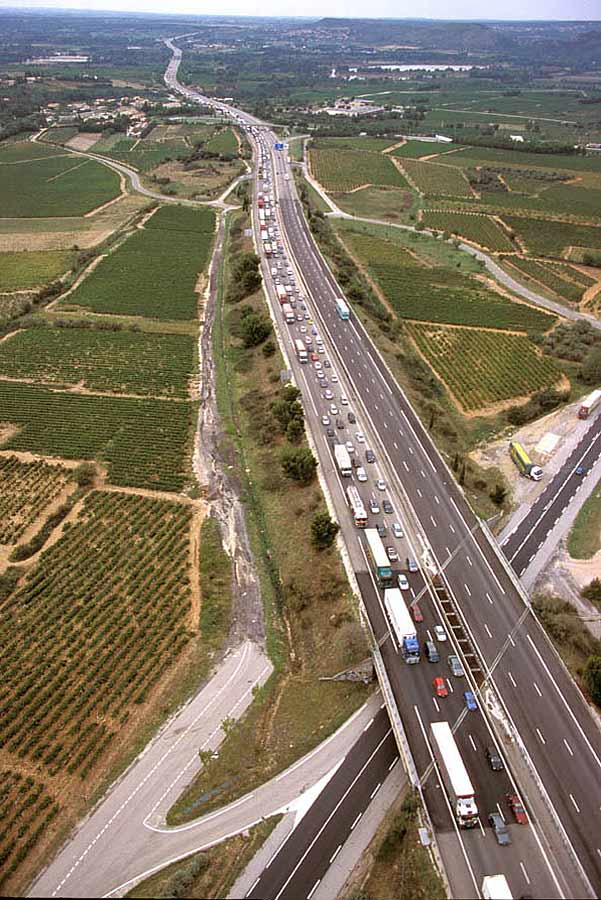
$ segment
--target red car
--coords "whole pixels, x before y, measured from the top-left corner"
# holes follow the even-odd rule
[[[312,361],[318,361],[319,359],[319,357],[317,353],[316,352],[312,352],[310,357]]]
[[[414,620],[416,623],[420,623],[424,621],[422,612],[418,604],[415,602],[410,605],[410,610]]]
[[[442,676],[439,676],[434,678],[432,683],[437,697],[444,698],[448,696],[448,689],[445,680]]]
[[[528,824],[528,817],[520,798],[515,794],[507,794],[506,799],[514,817],[516,823],[525,825]]]

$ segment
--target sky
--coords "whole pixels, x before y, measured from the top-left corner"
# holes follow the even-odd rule
[[[414,0],[410,3],[397,0],[373,0],[367,5],[364,0],[287,0],[216,0],[172,0],[167,4],[162,0],[71,0],[26,0],[22,4],[12,0],[0,0],[0,7],[21,8],[40,8],[148,12],[164,14],[174,13],[189,14],[288,16],[321,16],[388,18],[418,17],[448,19],[451,11],[453,19],[482,19],[483,14],[489,19],[519,20],[524,19],[601,20],[601,0],[531,0],[530,4],[521,0],[490,0],[484,5],[481,0],[442,0]]]

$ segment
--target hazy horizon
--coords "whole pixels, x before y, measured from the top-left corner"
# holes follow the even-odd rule
[[[17,4],[12,0],[0,0],[0,10],[28,11],[156,14],[166,16],[229,16],[253,18],[321,18],[326,17],[343,18],[415,20],[426,19],[437,21],[512,22],[533,22],[556,21],[595,23],[601,21],[598,0],[548,0],[534,5],[526,18],[523,14],[524,0],[499,0],[488,6],[486,18],[477,14],[482,4],[476,0],[456,0],[453,18],[446,15],[448,4],[442,0],[419,0],[411,6],[411,15],[403,14],[395,0],[376,0],[370,4],[368,16],[362,0],[305,0],[301,8],[295,5],[294,14],[287,13],[285,7],[277,0],[263,0],[261,14],[257,15],[256,4],[250,0],[230,0],[227,5],[218,0],[209,0],[200,6],[193,0],[176,0],[167,12],[158,0],[130,0],[126,3],[108,0],[55,0],[30,0],[23,4]]]

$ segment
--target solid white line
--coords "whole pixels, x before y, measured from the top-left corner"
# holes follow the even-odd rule
[[[342,844],[340,844],[337,848],[332,856],[329,861],[330,866],[331,865],[342,848]]]
[[[363,728],[363,733],[367,731],[371,726],[373,723],[375,717],[372,717]]]
[[[310,900],[320,883],[322,879],[318,879],[313,886],[311,890],[307,896],[307,900]]]
[[[252,892],[260,880],[261,876],[259,876],[252,885],[251,887],[245,895],[245,897],[248,897]]]
[[[531,881],[529,877],[523,862],[520,861],[520,866],[527,884],[530,885]]]
[[[399,759],[399,757],[397,756],[388,767],[388,771],[391,771],[397,763]]]
[[[380,788],[381,786],[381,782],[379,782],[370,795],[370,799],[374,799],[373,798]]]
[[[355,827],[361,818],[363,813],[361,811],[356,817],[352,824],[350,828],[351,831],[353,831]]]

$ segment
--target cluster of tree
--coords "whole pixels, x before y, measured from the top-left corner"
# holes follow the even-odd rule
[[[232,303],[236,303],[251,295],[261,287],[262,281],[262,277],[260,271],[260,261],[258,256],[253,251],[239,255],[232,266],[228,287],[227,300]]]
[[[586,371],[592,373],[596,366],[595,357],[601,350],[601,334],[587,322],[578,322],[571,324],[562,322],[546,335],[534,334],[530,337],[535,343],[542,347],[547,354],[560,358],[576,362],[586,363]]]
[[[260,313],[253,310],[249,305],[240,309],[240,331],[243,343],[246,348],[251,348],[262,344],[269,336],[272,332],[272,325],[268,318]]]
[[[471,186],[481,191],[492,192],[507,192],[508,188],[506,184],[500,180],[499,176],[494,170],[482,167],[481,169],[468,169],[465,173]]]
[[[283,472],[286,477],[302,485],[306,485],[312,482],[315,477],[317,466],[317,461],[309,448],[301,447],[288,447],[283,450],[280,459]]]
[[[281,390],[279,397],[271,404],[271,412],[289,441],[294,444],[300,441],[304,433],[304,410],[299,399],[301,395],[300,390],[289,383]]]
[[[569,156],[584,155],[584,150],[576,147],[572,144],[556,142],[548,142],[542,143],[527,141],[517,144],[507,137],[499,136],[492,128],[490,137],[486,134],[476,135],[472,133],[468,136],[454,134],[453,140],[457,143],[513,151],[518,155],[522,153],[548,154]]]
[[[507,411],[507,421],[514,426],[521,426],[543,415],[545,415],[563,403],[567,402],[570,397],[570,391],[562,392],[553,388],[549,388],[542,391],[535,393],[526,404],[512,407]]]

